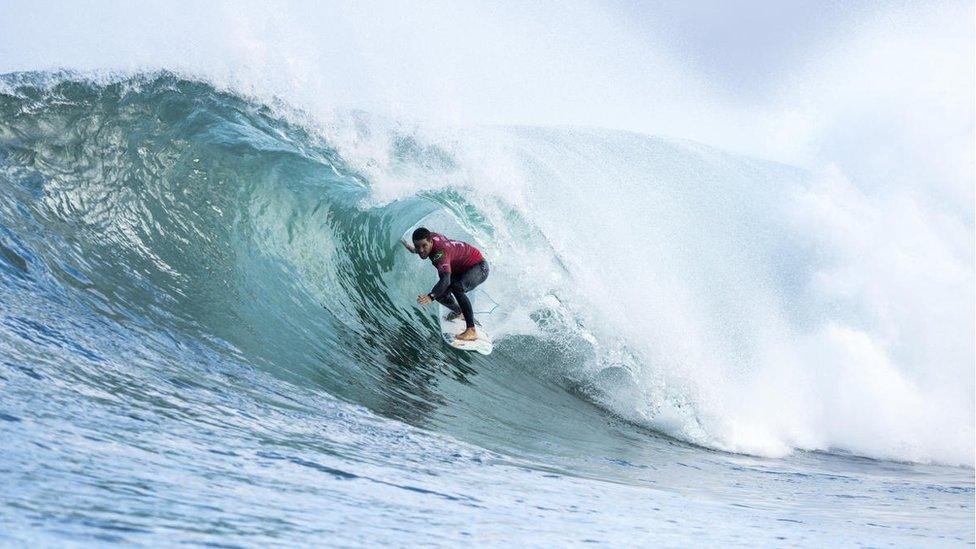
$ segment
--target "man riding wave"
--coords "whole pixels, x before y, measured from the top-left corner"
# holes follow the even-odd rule
[[[436,300],[452,311],[447,315],[446,320],[455,320],[463,315],[467,329],[455,337],[460,340],[471,341],[478,339],[472,306],[466,294],[484,281],[489,273],[488,263],[477,248],[465,242],[451,240],[442,235],[421,227],[413,232],[411,245],[405,241],[400,241],[409,252],[418,254],[422,260],[429,258],[439,274],[439,280],[429,293],[418,296],[417,302],[423,306]]]

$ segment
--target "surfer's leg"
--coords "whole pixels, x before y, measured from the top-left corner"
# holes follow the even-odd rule
[[[464,290],[462,281],[459,281],[451,285],[451,292],[456,300],[464,317],[466,325],[469,328],[474,327],[474,315],[471,303]]]
[[[472,266],[472,267],[461,275],[461,279],[462,287],[465,292],[469,292],[486,280],[489,273],[488,261],[484,260]]]
[[[468,270],[461,274],[455,282],[451,286],[451,292],[456,300],[465,319],[466,325],[469,329],[474,328],[475,324],[473,309],[469,299],[466,294],[482,283],[487,277],[489,272],[487,261],[481,261]]]
[[[462,311],[454,297],[451,292],[449,292],[436,300],[450,310],[454,314],[460,314]]]
[[[488,265],[486,261],[481,261],[457,277],[452,283],[450,289],[453,296],[458,304],[465,321],[466,326],[466,330],[456,336],[458,339],[467,340],[473,340],[477,338],[473,308],[470,301],[466,293],[481,284],[488,277]]]

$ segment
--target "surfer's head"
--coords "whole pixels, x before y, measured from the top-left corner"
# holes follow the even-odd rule
[[[430,236],[431,234],[429,230],[423,227],[420,227],[413,232],[412,238],[414,247],[421,259],[426,259],[429,255],[431,251],[433,243]]]

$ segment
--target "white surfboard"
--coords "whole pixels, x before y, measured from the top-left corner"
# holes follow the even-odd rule
[[[464,341],[458,340],[454,337],[466,329],[466,325],[462,317],[451,321],[444,319],[450,312],[447,308],[439,305],[439,319],[442,336],[445,342],[449,345],[455,348],[467,351],[474,351],[488,356],[493,350],[493,342],[490,336],[481,325],[476,325],[478,339],[471,341]]]

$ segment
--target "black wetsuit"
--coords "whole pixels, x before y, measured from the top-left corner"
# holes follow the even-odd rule
[[[461,273],[442,272],[437,283],[431,291],[429,295],[455,313],[460,312],[464,315],[466,326],[470,328],[475,326],[472,306],[466,294],[484,281],[489,273],[489,268],[486,260],[482,260],[474,265],[469,269]]]

